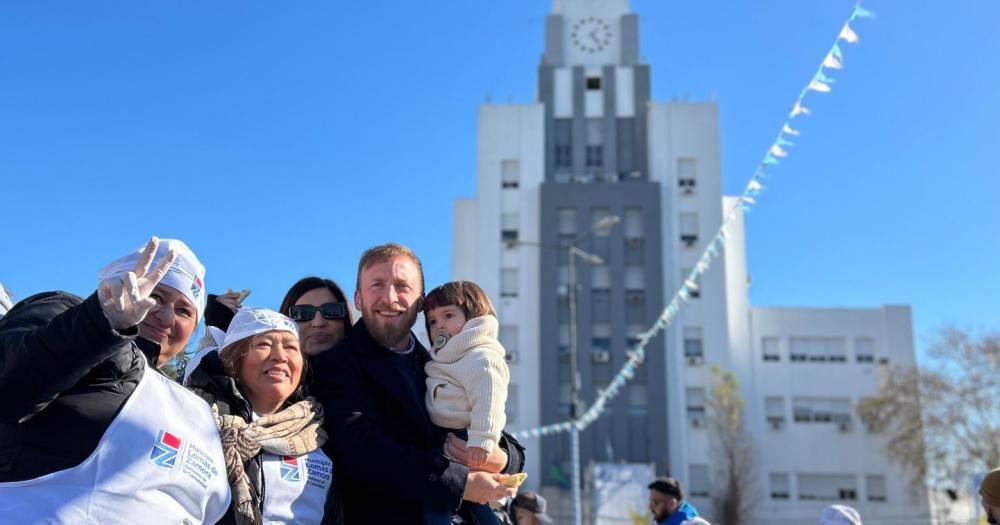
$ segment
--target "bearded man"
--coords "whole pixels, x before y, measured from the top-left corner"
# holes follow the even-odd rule
[[[369,248],[360,258],[354,302],[362,316],[337,346],[316,356],[311,363],[314,370],[314,394],[326,409],[325,427],[331,439],[324,449],[333,459],[337,482],[344,504],[344,523],[348,525],[376,523],[450,524],[463,499],[483,503],[514,495],[516,491],[499,483],[501,473],[517,473],[523,469],[523,448],[505,434],[489,459],[485,472],[470,472],[467,466],[467,444],[432,424],[425,405],[426,377],[424,366],[431,357],[411,331],[422,305],[424,288],[422,265],[414,253],[404,246],[392,243]]]

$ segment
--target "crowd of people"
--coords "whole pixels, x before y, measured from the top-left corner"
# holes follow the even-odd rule
[[[354,304],[363,316],[353,323],[346,296],[335,282],[313,276],[292,285],[278,310],[243,307],[248,291],[210,295],[205,291],[205,268],[183,241],[152,239],[147,244],[100,269],[96,291],[84,300],[66,292],[41,292],[9,306],[0,322],[0,498],[5,516],[19,523],[237,523],[499,523],[503,516],[490,507],[515,496],[523,477],[524,448],[503,430],[507,371],[497,333],[496,314],[486,294],[474,283],[449,283],[425,295],[422,265],[413,251],[394,243],[367,249],[359,262]],[[185,349],[202,319],[207,329],[179,384],[158,369]],[[429,352],[410,330],[423,310],[436,343]]]
[[[249,291],[207,294],[204,267],[183,241],[152,238],[146,245],[101,268],[95,292],[85,299],[60,291],[38,293],[14,304],[0,286],[0,436],[0,498],[5,518],[17,523],[105,524],[162,523],[440,524],[463,523],[482,525],[551,523],[546,500],[539,493],[516,490],[524,478],[524,447],[504,431],[508,373],[493,303],[480,287],[468,281],[446,283],[426,293],[421,261],[409,248],[392,243],[369,248],[359,260],[353,303],[362,316],[355,322],[343,289],[332,280],[307,276],[292,285],[277,310],[243,307]],[[707,525],[675,479],[659,478],[648,484],[650,517],[659,525]],[[207,329],[179,384],[158,369],[184,350],[202,319]],[[981,494],[990,524],[1000,512],[1000,470],[985,478]],[[861,525],[860,515],[850,507],[834,505],[824,509],[820,524]],[[432,348],[425,348],[411,330],[422,311]]]

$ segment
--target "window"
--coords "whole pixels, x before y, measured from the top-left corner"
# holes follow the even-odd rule
[[[501,297],[517,297],[518,293],[518,269],[501,269],[501,291],[500,293]]]
[[[515,213],[504,213],[501,217],[501,240],[503,241],[512,242],[518,240],[519,216]]]
[[[851,411],[850,400],[846,398],[821,398],[797,397],[792,399],[794,421],[800,423],[812,422],[817,423],[835,423],[844,431],[850,430],[851,421]]]
[[[789,474],[785,473],[770,473],[769,475],[770,495],[771,499],[775,499],[786,500],[790,499],[790,491]]]
[[[501,324],[499,328],[499,341],[506,351],[509,354],[517,351],[519,346],[518,343],[519,330],[517,325],[509,324]]]
[[[822,474],[798,474],[798,491],[800,500],[837,501],[852,501],[857,499],[857,489],[855,477],[850,475]]]
[[[698,240],[698,218],[696,213],[681,213],[679,222],[680,232],[680,241],[688,248],[694,247]]]
[[[629,384],[628,399],[628,411],[630,415],[646,415],[647,409],[647,387],[643,384]]]
[[[790,361],[797,362],[846,362],[846,340],[842,338],[804,337],[791,337],[789,341],[789,347]]]
[[[502,188],[511,189],[518,188],[520,175],[519,170],[519,160],[506,159],[501,161],[501,184]]]
[[[569,302],[568,295],[564,294],[558,297],[557,320],[561,323],[568,323],[570,315]]]
[[[686,389],[686,400],[687,417],[690,425],[694,428],[701,428],[705,426],[706,404],[706,396],[704,388],[696,387],[690,387]]]
[[[785,412],[784,399],[781,397],[765,397],[765,407],[766,421],[768,422],[772,429],[777,430],[783,427],[785,420]]]
[[[645,302],[643,290],[626,290],[626,323],[640,323],[645,321]]]
[[[855,346],[856,359],[858,363],[873,363],[875,359],[875,350],[874,339],[870,338],[855,338],[854,342]]]
[[[509,383],[507,390],[507,397],[505,406],[506,422],[509,425],[517,423],[518,407],[518,385],[514,383]]]
[[[571,400],[571,386],[569,382],[564,382],[559,385],[559,414],[564,417],[569,415],[570,411],[569,408]]]
[[[607,323],[611,321],[611,291],[607,288],[596,288],[592,290],[592,305],[591,303],[592,322],[599,323]]]
[[[632,266],[644,264],[644,239],[640,237],[627,237],[625,240],[626,251],[625,249],[625,264]]]
[[[688,280],[691,274],[692,270],[691,268],[682,268],[681,273],[681,282],[684,283]],[[697,285],[695,282],[696,287],[689,288],[689,294],[690,298],[695,299],[700,298],[700,289]]]
[[[570,144],[556,144],[554,151],[555,168],[570,168],[572,165],[572,150]]]
[[[603,166],[603,151],[601,145],[587,145],[585,148],[585,166],[589,168],[599,168]]]
[[[557,211],[557,218],[558,222],[557,227],[557,231],[560,236],[565,235],[573,236],[576,232],[576,210],[573,208],[559,208]]]
[[[600,266],[590,266],[591,287],[595,289],[602,288],[610,288],[610,268],[604,264]]]
[[[684,334],[684,351],[688,365],[698,365],[703,363],[704,354],[703,350],[702,327],[687,326],[683,328]]]
[[[642,238],[644,235],[643,212],[642,208],[625,208],[624,213],[624,235],[628,238]]]
[[[771,361],[775,362],[780,361],[779,339],[775,337],[765,337],[761,339],[761,344],[763,359],[765,361]]]
[[[710,496],[709,483],[709,474],[708,465],[700,464],[691,464],[689,467],[689,485],[688,494],[692,497],[704,497],[706,498]]]
[[[586,90],[601,90],[601,77],[586,77]]]
[[[875,502],[886,502],[887,500],[886,477],[882,475],[868,475],[866,478],[866,489],[868,501]]]
[[[693,158],[678,158],[677,164],[678,188],[682,196],[689,196],[694,195],[696,186],[696,160]]]

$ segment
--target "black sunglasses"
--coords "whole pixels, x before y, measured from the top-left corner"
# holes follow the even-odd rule
[[[323,318],[328,320],[345,319],[347,314],[347,304],[338,302],[336,303],[326,303],[319,306],[309,305],[294,305],[289,307],[289,312],[288,316],[293,320],[299,322],[304,322],[313,320],[318,310]]]

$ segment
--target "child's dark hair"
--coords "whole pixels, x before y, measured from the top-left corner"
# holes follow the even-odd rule
[[[437,287],[427,294],[424,299],[423,308],[426,324],[426,316],[432,309],[448,306],[455,306],[461,310],[467,320],[486,315],[497,317],[493,304],[483,289],[471,281],[453,281]]]

